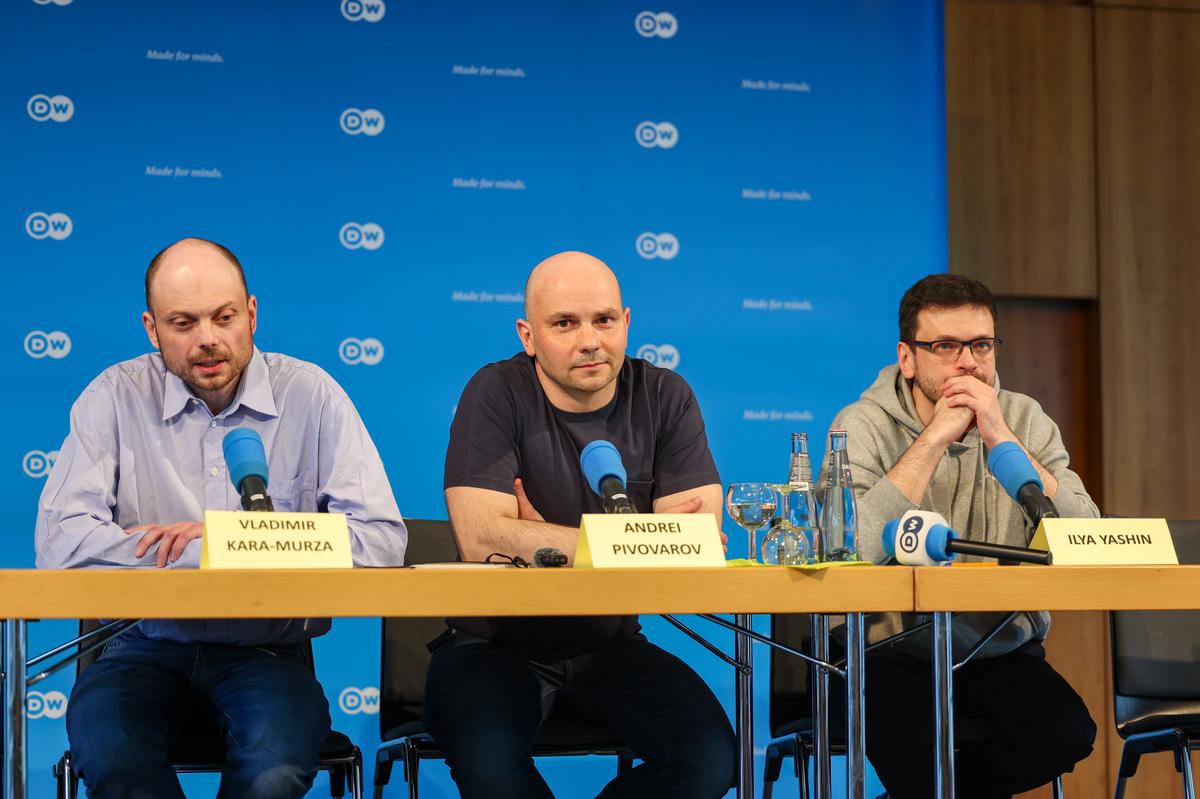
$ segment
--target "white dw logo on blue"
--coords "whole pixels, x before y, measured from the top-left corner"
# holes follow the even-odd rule
[[[25,227],[27,234],[34,239],[43,239],[50,238],[56,240],[63,240],[69,237],[73,230],[73,222],[67,214],[58,212],[48,214],[43,212],[33,212],[26,218]]]
[[[37,359],[48,357],[55,359],[65,358],[70,353],[72,344],[69,335],[62,331],[55,331],[47,332],[35,330],[27,334],[24,340],[24,350],[29,357]]]
[[[675,258],[679,251],[679,242],[676,236],[668,232],[661,233],[645,232],[637,237],[636,246],[638,254],[643,258],[649,260],[655,259],[670,260]]]
[[[340,7],[341,13],[344,18],[352,22],[363,21],[374,23],[380,21],[386,13],[386,6],[383,0],[342,0]]]
[[[647,148],[657,148],[669,149],[677,145],[679,133],[675,125],[670,122],[659,122],[643,121],[636,127],[635,136],[641,146]]]
[[[678,24],[674,15],[668,12],[662,12],[642,11],[635,19],[635,28],[642,37],[649,38],[659,38],[668,39],[674,37],[678,29]]]
[[[62,95],[48,96],[44,94],[34,94],[27,103],[27,111],[30,117],[38,122],[51,121],[63,123],[71,119],[75,110],[73,102],[69,97]]]
[[[353,250],[358,249],[377,250],[383,245],[385,237],[383,229],[377,224],[373,223],[360,224],[355,222],[349,222],[341,227],[339,234],[339,240],[345,248]]]
[[[668,344],[643,344],[636,352],[637,357],[645,360],[652,365],[671,370],[676,370],[680,360],[680,353],[674,345]]]
[[[358,688],[351,686],[342,690],[338,699],[339,708],[346,714],[355,715],[360,713],[369,714],[379,714],[380,690],[375,687]]]
[[[383,114],[376,109],[370,108],[366,109],[348,108],[342,112],[339,121],[341,128],[346,134],[354,136],[361,134],[369,136],[377,136],[382,132],[385,126],[385,119]]]

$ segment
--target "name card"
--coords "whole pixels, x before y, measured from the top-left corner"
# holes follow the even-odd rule
[[[691,514],[583,514],[574,564],[577,568],[643,567],[724,567],[725,558],[714,515],[706,513]]]
[[[344,514],[320,513],[205,511],[200,568],[227,569],[258,569],[353,568],[349,532]]]
[[[1042,520],[1029,547],[1053,553],[1053,565],[1150,565],[1177,564],[1178,560],[1168,526],[1164,519],[1077,519],[1054,518]]]

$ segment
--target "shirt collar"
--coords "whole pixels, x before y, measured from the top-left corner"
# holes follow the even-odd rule
[[[275,418],[278,414],[269,378],[269,370],[262,353],[255,347],[250,361],[241,378],[237,393],[229,406],[220,415],[229,415],[242,406]],[[168,371],[165,380],[162,421],[165,422],[184,411],[190,401],[197,398],[179,377]]]

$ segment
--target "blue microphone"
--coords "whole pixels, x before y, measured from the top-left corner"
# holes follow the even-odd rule
[[[244,510],[270,512],[274,510],[272,501],[267,493],[268,477],[268,464],[263,443],[257,431],[246,428],[235,428],[226,434],[222,443],[223,451],[231,481],[241,496],[241,503]]]
[[[625,486],[627,475],[619,453],[613,444],[604,440],[596,440],[585,446],[580,455],[580,465],[584,476],[592,490],[602,498],[604,507],[606,513],[638,513],[627,493]]]
[[[1043,483],[1026,454],[1018,444],[1008,441],[998,445],[988,453],[988,467],[1004,489],[1021,507],[1023,511],[1032,524],[1036,528],[1044,518],[1059,518],[1059,513],[1051,500],[1045,496]]]

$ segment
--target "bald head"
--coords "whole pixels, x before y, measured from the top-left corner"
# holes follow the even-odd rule
[[[249,295],[242,265],[235,255],[227,248],[215,242],[195,237],[188,237],[169,245],[160,251],[152,258],[145,275],[145,292],[147,309],[153,314],[153,299],[160,272],[166,267],[170,268],[172,280],[182,276],[197,278],[208,277],[216,265],[223,262],[240,285],[244,294]],[[180,271],[187,272],[180,276]]]
[[[586,253],[575,251],[567,251],[553,255],[539,263],[530,273],[525,288],[525,311],[527,319],[532,319],[553,309],[547,304],[584,293],[593,294],[609,294],[613,308],[621,309],[622,305],[619,285],[615,274],[603,261]]]

